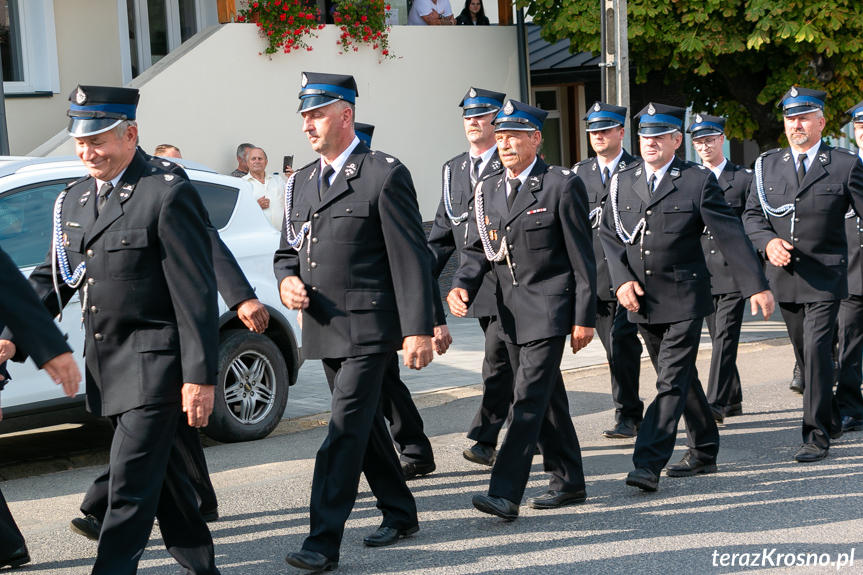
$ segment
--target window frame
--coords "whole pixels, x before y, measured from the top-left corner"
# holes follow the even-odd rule
[[[43,188],[58,187],[57,197],[69,184],[69,178],[55,178],[53,179],[25,184],[0,194],[0,203],[15,196]],[[35,267],[44,261],[44,256],[38,261],[21,265],[15,260],[16,252],[7,249],[7,254],[12,258],[19,270],[24,270]],[[44,252],[46,255],[51,245],[51,237],[53,233],[53,221],[49,219],[48,226],[48,231],[49,243]],[[54,203],[52,202],[49,213],[53,213],[53,207]],[[23,233],[33,233],[31,229]],[[24,224],[30,224],[26,220]],[[8,241],[4,244],[8,247]]]
[[[58,94],[60,89],[59,72],[53,4],[53,0],[7,0],[17,4],[20,21],[21,52],[24,81],[3,81],[4,92],[8,95],[48,92]]]

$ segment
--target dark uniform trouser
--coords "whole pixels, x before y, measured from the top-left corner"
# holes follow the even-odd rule
[[[644,339],[657,374],[657,395],[647,410],[635,444],[633,463],[636,468],[647,468],[658,476],[673,454],[679,420],[683,414],[687,435],[687,445],[691,454],[703,461],[714,462],[719,448],[719,433],[697,373],[696,360],[702,325],[702,318],[668,324],[638,324],[638,328]]]
[[[552,474],[548,490],[571,492],[585,489],[585,484],[580,447],[569,411],[568,401],[560,368],[566,337],[559,336],[519,345],[506,343],[515,375],[515,388],[511,422],[494,464],[488,494],[517,503],[521,502],[529,477],[535,448],[538,444],[543,457],[544,469]]]
[[[615,407],[615,421],[619,422],[623,419],[630,419],[637,424],[641,423],[643,415],[643,404],[639,396],[639,381],[642,346],[638,338],[636,325],[628,321],[626,309],[615,300],[610,301],[597,299],[596,332],[605,349],[611,377],[612,396]]]
[[[509,415],[513,397],[513,371],[505,342],[501,338],[500,324],[497,316],[477,318],[485,336],[485,350],[482,368],[483,383],[484,387],[480,406],[472,421],[467,437],[473,441],[496,446],[501,429]]]
[[[136,573],[138,562],[148,542],[154,518],[158,518],[166,549],[181,565],[180,575],[212,575],[220,573],[215,566],[213,543],[210,532],[200,513],[181,452],[178,425],[186,416],[178,403],[139,407],[110,418],[115,429],[110,454],[110,501],[98,545],[96,561],[92,571],[92,575],[123,575]]]
[[[403,461],[426,464],[434,462],[434,457],[431,444],[424,431],[424,424],[408,389],[400,378],[399,371],[399,358],[397,352],[392,352],[387,364],[382,387],[382,405],[384,417],[390,422],[390,430],[392,438]]]
[[[0,491],[0,559],[6,558],[23,546],[25,542],[24,538],[17,526],[4,498]]]
[[[742,389],[736,362],[744,312],[745,301],[740,292],[713,295],[715,312],[705,318],[713,347],[706,395],[709,403],[724,406],[742,403]]]
[[[841,418],[837,402],[833,392],[834,370],[831,352],[835,326],[840,307],[840,301],[827,301],[802,304],[781,302],[779,306],[800,368],[806,383],[803,396],[803,442],[814,444],[824,449],[829,448],[831,434],[841,429]]]
[[[203,515],[217,510],[218,505],[215,492],[209,476],[205,457],[198,430],[189,426],[186,419],[181,418],[177,428],[177,433],[180,440],[177,445],[187,468],[187,472],[195,493],[199,508]],[[88,490],[80,507],[83,514],[92,516],[103,522],[107,510],[109,497],[109,472],[107,468],[94,482]]]
[[[330,358],[321,360],[332,394],[331,414],[327,437],[317,452],[314,471],[310,504],[310,534],[303,543],[303,548],[320,553],[333,560],[337,560],[346,522],[355,503],[361,473],[364,473],[383,516],[381,525],[403,531],[418,524],[415,500],[407,486],[382,413],[381,400],[382,383],[387,365],[392,356],[392,352],[345,358]]]
[[[836,397],[841,415],[851,417],[858,420],[863,419],[863,393],[861,393],[861,383],[863,383],[863,296],[853,295],[841,302],[838,318],[839,330],[839,371]]]

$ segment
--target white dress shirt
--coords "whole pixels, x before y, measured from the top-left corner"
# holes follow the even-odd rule
[[[285,195],[285,187],[286,181],[281,175],[277,174],[273,175],[267,174],[263,183],[258,180],[250,173],[242,177],[242,179],[251,183],[253,187],[253,196],[257,199],[264,197],[269,200],[269,207],[262,209],[270,225],[277,230],[281,230],[284,221],[285,205],[284,207]]]

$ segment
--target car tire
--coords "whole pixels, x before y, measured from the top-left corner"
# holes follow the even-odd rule
[[[218,374],[213,411],[208,424],[202,431],[211,438],[221,442],[239,442],[260,439],[270,434],[282,418],[287,402],[289,387],[289,375],[285,359],[274,342],[264,335],[244,330],[229,330],[221,334],[218,364]]]

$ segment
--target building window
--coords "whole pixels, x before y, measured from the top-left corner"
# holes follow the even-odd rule
[[[5,93],[59,92],[59,74],[54,23],[53,0],[0,0],[0,52]]]
[[[543,140],[539,152],[541,157],[550,165],[562,165],[564,152],[563,145],[563,132],[561,120],[561,107],[559,90],[555,88],[538,88],[533,90],[535,106],[549,113],[542,128]]]

